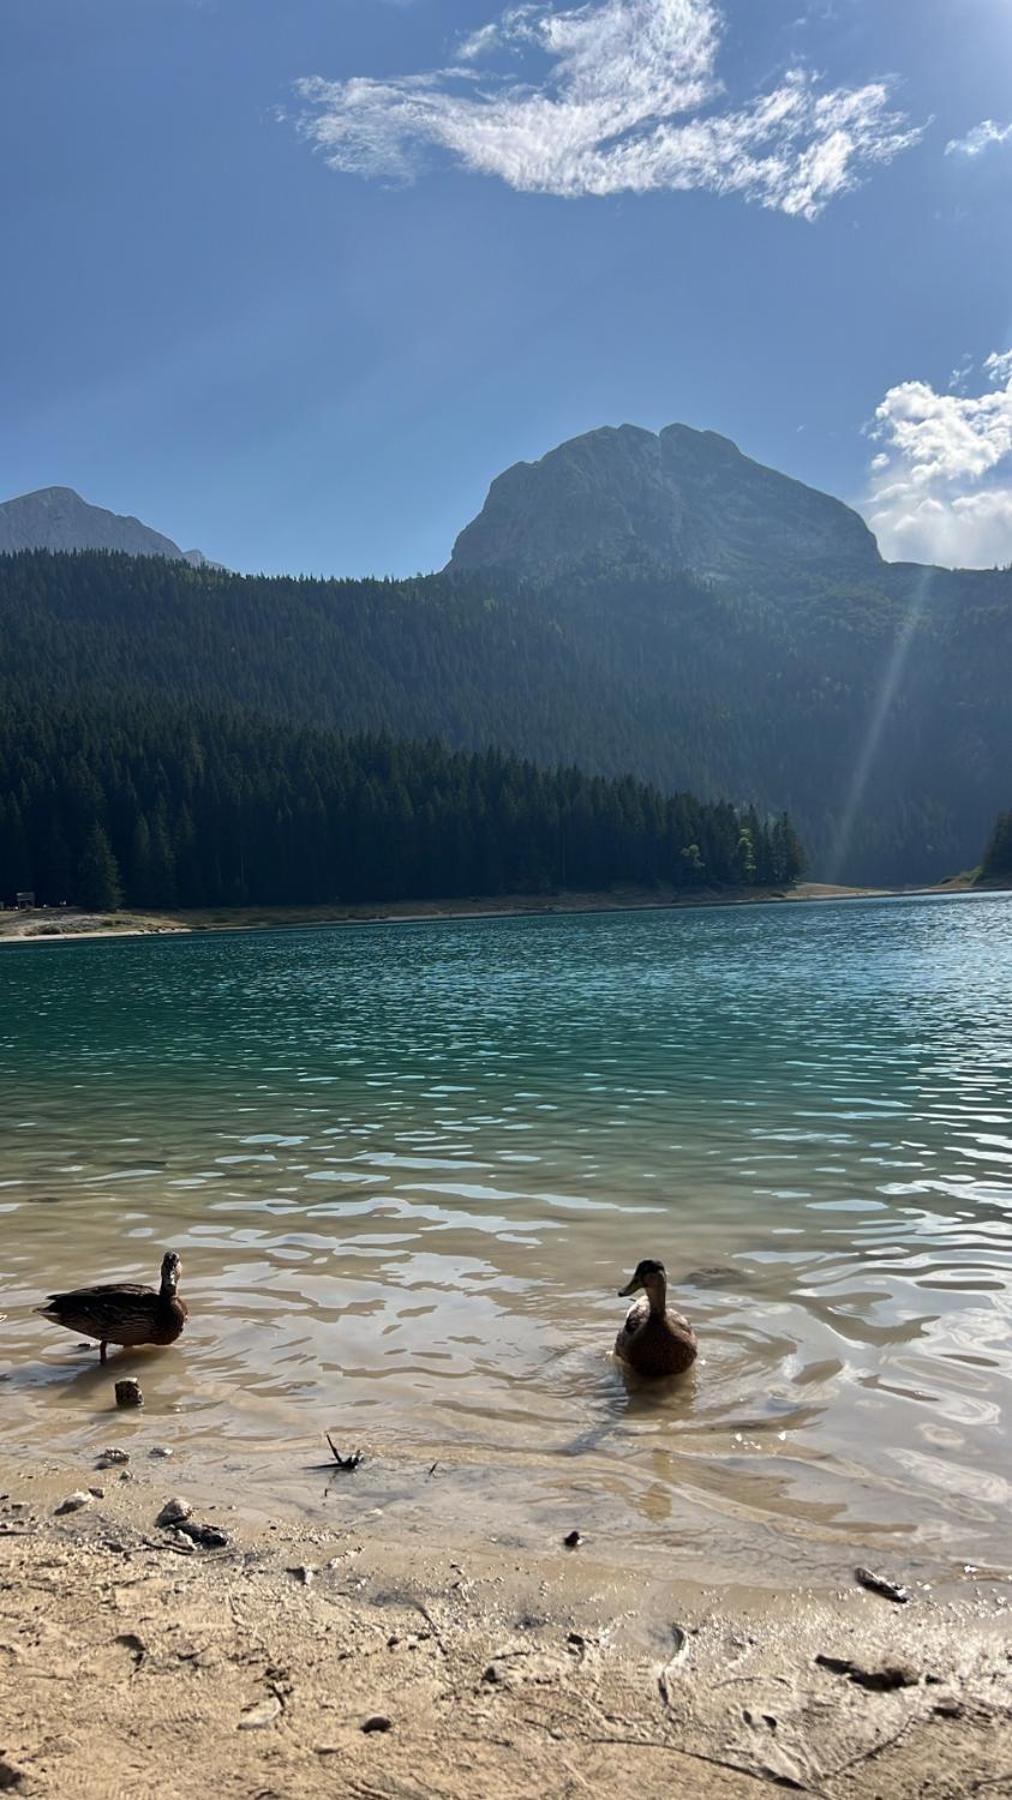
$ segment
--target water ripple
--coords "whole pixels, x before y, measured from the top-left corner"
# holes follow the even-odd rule
[[[0,1299],[1,1446],[98,1441],[109,1381],[29,1310],[53,1287],[95,1277],[152,1278],[163,1244],[182,1251],[192,1320],[180,1349],[144,1360],[149,1413],[262,1490],[293,1489],[291,1436],[313,1438],[339,1414],[372,1442],[389,1480],[388,1507],[411,1530],[437,1512],[455,1532],[483,1525],[522,1541],[560,1517],[578,1469],[584,1523],[615,1534],[629,1556],[662,1542],[734,1573],[836,1565],[842,1546],[886,1544],[897,1535],[943,1566],[1009,1557],[1012,1222],[1012,900],[983,898],[504,921],[87,944],[51,957],[32,945],[0,952],[0,1064],[4,1266]],[[607,1354],[623,1310],[614,1290],[641,1254],[662,1254],[704,1348],[691,1379],[659,1393],[631,1388]],[[419,1499],[418,1468],[438,1457],[447,1479]]]

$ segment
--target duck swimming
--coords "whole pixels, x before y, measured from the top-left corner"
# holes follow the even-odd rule
[[[50,1296],[45,1306],[36,1310],[49,1320],[79,1334],[99,1340],[100,1364],[107,1362],[107,1344],[119,1346],[168,1345],[176,1341],[182,1332],[188,1309],[176,1291],[181,1266],[179,1256],[171,1250],[163,1256],[159,1289],[128,1283],[100,1284]]]
[[[681,1374],[691,1366],[698,1354],[698,1344],[692,1328],[686,1319],[666,1308],[666,1271],[662,1262],[646,1258],[639,1263],[631,1280],[619,1293],[619,1297],[627,1297],[643,1289],[645,1296],[631,1307],[616,1340],[615,1352],[619,1359],[640,1376],[659,1377]]]

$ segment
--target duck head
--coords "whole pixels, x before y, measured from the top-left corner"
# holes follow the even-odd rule
[[[666,1271],[663,1263],[655,1259],[644,1259],[639,1262],[631,1279],[626,1286],[619,1290],[619,1297],[628,1297],[641,1290],[645,1291],[652,1304],[660,1304],[663,1309],[666,1287]]]
[[[161,1267],[161,1292],[170,1296],[175,1295],[181,1267],[180,1259],[177,1253],[170,1251],[163,1256]]]

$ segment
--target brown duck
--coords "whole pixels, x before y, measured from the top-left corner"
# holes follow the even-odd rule
[[[106,1363],[108,1343],[119,1346],[170,1345],[180,1336],[187,1316],[187,1307],[176,1291],[181,1265],[177,1253],[169,1251],[162,1259],[160,1286],[157,1290],[146,1286],[126,1283],[100,1284],[50,1296],[45,1306],[36,1310],[49,1320],[79,1334],[99,1340],[100,1363]]]
[[[692,1365],[698,1354],[697,1340],[691,1326],[684,1317],[666,1309],[666,1271],[662,1262],[646,1258],[639,1263],[631,1280],[619,1293],[619,1297],[627,1297],[643,1289],[645,1296],[631,1307],[615,1342],[615,1354],[636,1373],[645,1377],[671,1376],[683,1373]]]

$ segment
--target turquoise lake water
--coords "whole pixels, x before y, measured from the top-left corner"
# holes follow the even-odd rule
[[[859,1556],[924,1576],[1011,1565],[1012,897],[993,895],[0,946],[0,1452],[76,1456],[124,1435],[171,1444],[193,1478],[230,1482],[251,1507],[380,1508],[392,1528],[538,1543],[575,1524],[630,1560],[656,1557],[719,1577],[836,1579]],[[191,1322],[175,1349],[117,1357],[109,1368],[30,1311],[51,1288],[118,1276],[151,1281],[168,1246],[180,1251]],[[625,1307],[615,1294],[640,1256],[660,1256],[702,1343],[695,1374],[660,1391],[631,1389],[608,1354]],[[324,1428],[368,1458],[335,1502],[314,1470]],[[115,1369],[141,1373],[147,1404],[136,1423],[109,1413]]]

